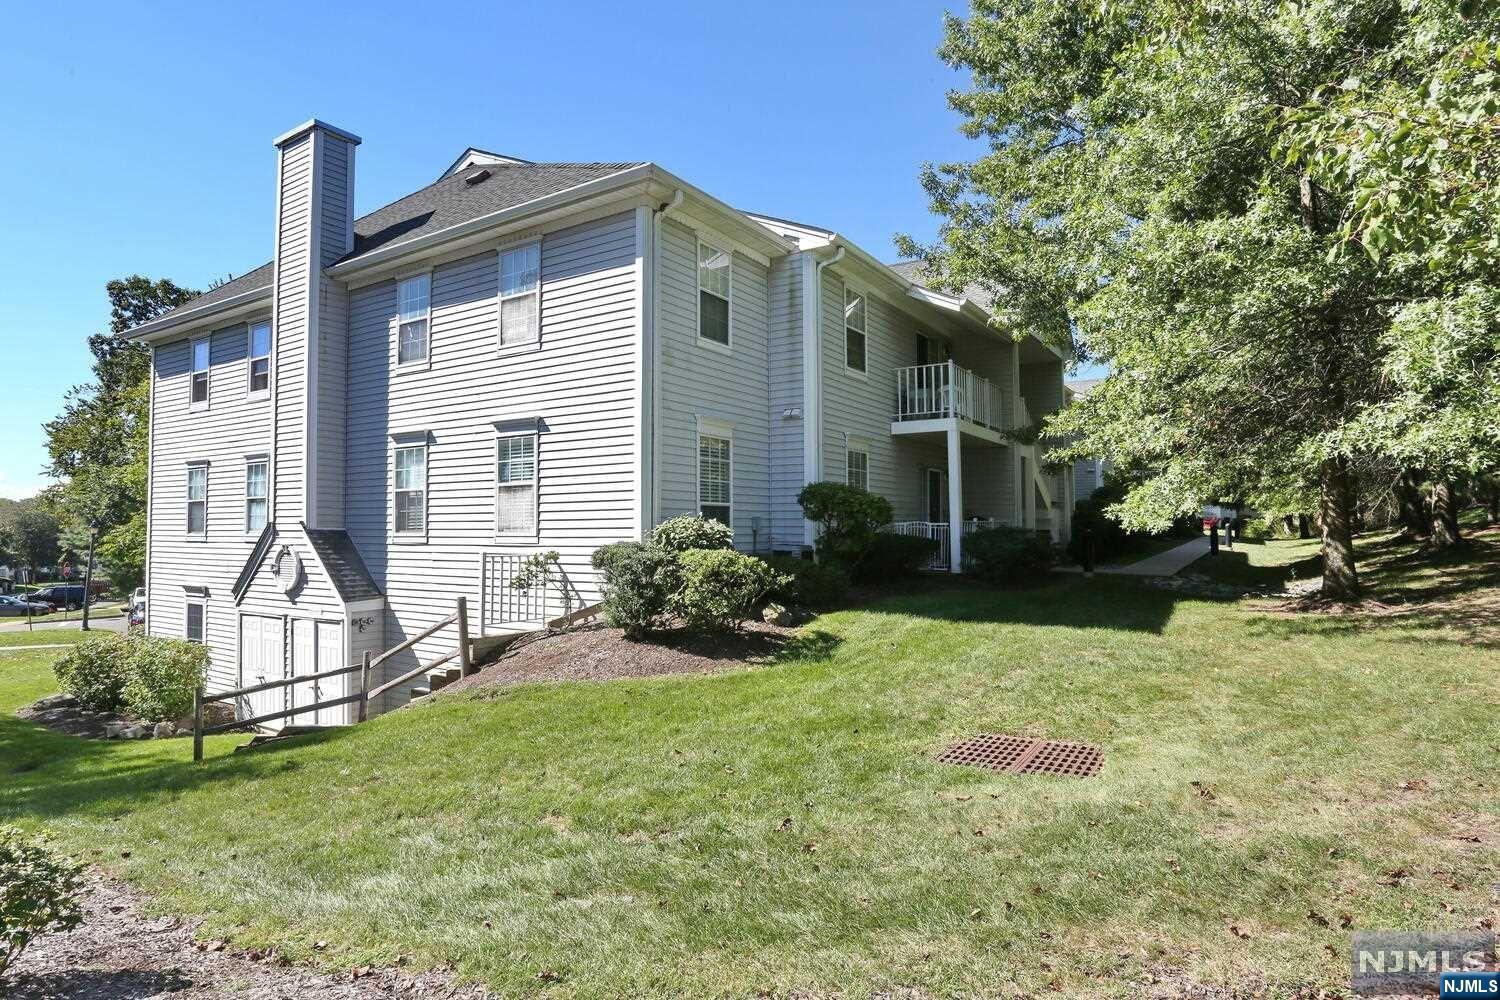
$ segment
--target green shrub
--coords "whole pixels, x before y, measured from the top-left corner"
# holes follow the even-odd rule
[[[83,867],[71,859],[54,853],[42,840],[27,838],[14,827],[0,826],[0,976],[34,938],[45,933],[68,931],[80,925],[83,917],[80,896],[84,888]]]
[[[892,507],[885,498],[854,486],[831,482],[810,483],[800,491],[797,498],[806,518],[819,524],[821,530],[817,542],[820,557],[840,562],[847,566],[857,566],[880,532],[880,528],[892,521]]]
[[[784,606],[823,610],[838,606],[846,597],[850,581],[847,572],[839,565],[827,562],[821,563],[790,555],[772,555],[762,558],[772,570],[784,578],[784,582],[775,587],[771,592],[771,599]]]
[[[1128,481],[1111,481],[1102,486],[1089,497],[1076,502],[1072,520],[1072,532],[1067,548],[1069,559],[1083,565],[1089,540],[1092,539],[1094,563],[1099,564],[1117,562],[1146,549],[1153,539],[1159,537],[1178,537],[1186,539],[1201,533],[1197,519],[1190,517],[1178,518],[1167,531],[1159,535],[1146,532],[1127,532],[1117,520],[1107,514],[1106,510],[1123,499],[1130,486]]]
[[[90,636],[72,647],[54,666],[54,672],[63,691],[77,699],[82,707],[95,711],[117,711],[124,703],[124,692],[129,670],[129,651],[127,638],[114,633],[102,632]]]
[[[192,712],[195,691],[203,681],[209,661],[209,653],[204,645],[177,638],[136,635],[124,641],[129,653],[124,699],[126,708],[134,717],[152,721],[177,720]]]
[[[591,563],[603,576],[602,613],[609,624],[623,629],[627,637],[637,639],[664,626],[672,607],[672,600],[681,588],[682,571],[678,555],[653,544],[632,541],[615,543],[596,550]]]
[[[772,591],[787,580],[759,558],[721,549],[701,550],[682,552],[682,588],[675,603],[677,610],[691,628],[715,631],[732,631],[753,616],[758,606]]]
[[[877,583],[911,577],[930,563],[937,551],[939,542],[929,538],[880,532],[870,540],[854,565],[852,576],[861,583]]]
[[[671,552],[679,553],[694,549],[733,549],[733,534],[731,528],[718,520],[694,515],[685,515],[665,520],[655,528],[650,537],[651,543]]]
[[[1046,572],[1053,565],[1054,555],[1051,542],[1036,531],[1020,528],[998,527],[977,531],[964,537],[963,546],[968,571],[981,579],[991,582],[1009,582],[1032,578]]]

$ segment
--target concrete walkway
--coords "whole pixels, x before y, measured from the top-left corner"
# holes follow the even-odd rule
[[[1096,567],[1096,572],[1132,576],[1171,576],[1210,552],[1210,539],[1205,534],[1176,547],[1131,564],[1103,566]]]

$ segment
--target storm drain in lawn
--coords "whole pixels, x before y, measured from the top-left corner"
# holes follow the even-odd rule
[[[973,738],[951,745],[938,756],[938,762],[989,769],[1009,774],[1041,774],[1057,776],[1086,777],[1096,774],[1102,769],[1103,758],[1100,749],[1091,745],[1002,734],[981,734]]]

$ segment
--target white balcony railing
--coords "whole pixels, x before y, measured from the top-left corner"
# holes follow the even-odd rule
[[[1001,429],[1003,409],[1000,390],[993,383],[949,361],[940,363],[896,368],[896,388],[897,392],[895,421],[899,422],[957,417],[988,428]]]
[[[938,543],[937,550],[928,565],[928,569],[945,571],[951,568],[950,524],[946,522],[918,521],[898,521],[888,525],[885,530],[898,534],[926,538]],[[1001,522],[994,519],[971,518],[961,522],[961,534],[966,537],[976,531],[1000,526]]]

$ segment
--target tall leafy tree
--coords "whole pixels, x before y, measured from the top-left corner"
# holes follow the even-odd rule
[[[1249,0],[1194,6],[1169,0],[975,0],[969,18],[949,18],[942,57],[971,74],[972,87],[949,97],[970,136],[989,140],[989,151],[974,162],[930,166],[923,176],[934,210],[947,218],[937,246],[906,245],[954,285],[982,284],[1014,304],[1011,320],[1021,331],[1054,337],[1072,330],[1081,357],[1109,363],[1114,372],[1098,389],[1052,421],[1049,433],[1074,436],[1071,453],[1109,455],[1121,466],[1152,470],[1115,511],[1131,527],[1159,527],[1213,496],[1315,497],[1322,529],[1325,596],[1350,600],[1361,590],[1352,543],[1360,438],[1350,428],[1393,390],[1380,378],[1399,276],[1368,255],[1340,253],[1347,214],[1340,190],[1283,146],[1284,110],[1304,107],[1398,39],[1412,14],[1399,0],[1311,0],[1298,4]]]
[[[38,567],[50,567],[56,564],[61,554],[58,522],[39,504],[33,501],[24,503],[12,514],[9,524],[11,544],[18,562],[34,572]]]

